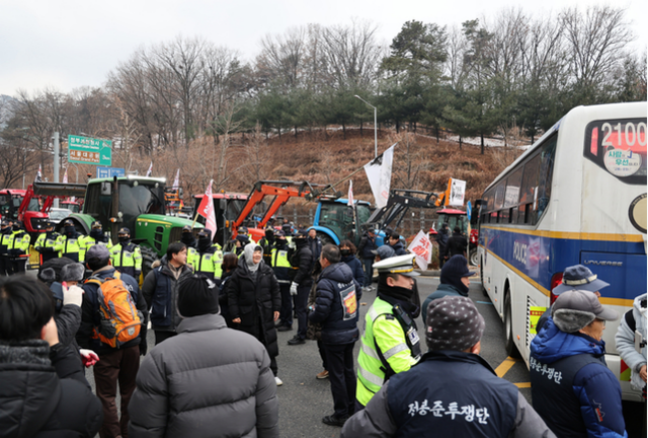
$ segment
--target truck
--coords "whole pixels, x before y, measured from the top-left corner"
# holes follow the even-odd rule
[[[102,222],[103,229],[109,231],[113,243],[117,243],[117,233],[120,228],[127,227],[131,232],[132,241],[141,247],[143,265],[142,270],[144,275],[149,272],[154,261],[165,254],[169,243],[181,240],[182,229],[185,225],[194,226],[194,235],[198,233],[202,225],[186,219],[166,215],[165,196],[166,179],[129,175],[125,177],[99,178],[89,180],[85,190],[83,207],[81,213],[74,213],[69,216],[79,233],[89,234],[93,221]],[[35,183],[35,189],[38,193],[46,195],[63,189],[64,184],[52,183]],[[69,190],[67,196],[80,196]],[[64,226],[59,224],[58,231]]]

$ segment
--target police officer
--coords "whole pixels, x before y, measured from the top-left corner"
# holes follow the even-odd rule
[[[287,331],[292,330],[293,317],[292,312],[293,307],[292,298],[290,293],[291,279],[291,266],[288,256],[289,249],[284,231],[277,231],[274,247],[271,250],[271,257],[270,266],[272,267],[279,284],[282,303],[279,320],[277,324],[277,331]]]
[[[12,222],[9,220],[2,220],[0,227],[0,276],[7,276],[13,274],[13,268],[8,251],[13,242]]]
[[[258,243],[263,249],[263,260],[268,266],[272,266],[272,250],[274,246],[275,242],[275,230],[268,226],[265,230],[265,235]]]
[[[196,274],[200,273],[206,276],[220,284],[220,280],[222,273],[223,252],[219,244],[212,244],[211,234],[211,230],[203,228],[198,234],[197,249],[189,248],[188,251],[187,263],[193,267]]]
[[[35,243],[34,247],[40,254],[40,264],[41,266],[46,262],[52,259],[59,258],[56,249],[57,242],[60,237],[60,234],[54,231],[54,222],[48,221],[45,225],[46,232],[40,234]]]
[[[186,245],[188,249],[188,250],[197,248],[197,243],[195,237],[194,238],[192,227],[188,225],[185,225],[182,230],[182,233],[180,241]]]
[[[66,257],[76,262],[83,262],[85,253],[82,243],[81,235],[77,232],[73,221],[69,219],[64,222],[63,234],[59,238],[56,248],[59,252],[59,257]]]
[[[100,244],[109,248],[113,245],[103,231],[101,222],[97,221],[94,221],[91,226],[91,230],[89,235],[83,236],[80,238],[84,252],[85,254],[93,245]]]
[[[341,438],[384,437],[389,436],[422,437],[440,436],[477,437],[549,438],[556,437],[513,384],[498,377],[486,361],[480,357],[481,339],[485,327],[484,320],[471,300],[467,297],[447,296],[431,302],[427,320],[426,340],[429,350],[422,358],[419,364],[408,371],[399,373],[386,382],[366,407],[347,420],[341,434]]]
[[[13,237],[11,245],[8,248],[8,252],[10,256],[14,273],[18,273],[25,272],[26,264],[28,260],[28,256],[31,239],[30,235],[23,229],[22,224],[17,220],[13,225]]]
[[[298,345],[305,344],[308,322],[308,314],[307,310],[309,293],[313,282],[312,276],[313,268],[313,263],[312,254],[308,244],[306,230],[299,230],[295,236],[293,241],[296,247],[295,262],[292,263],[294,275],[290,288],[290,294],[294,296],[295,308],[298,321],[298,330],[296,335],[288,341],[288,345]]]
[[[110,250],[111,263],[115,267],[117,271],[131,276],[139,281],[142,267],[142,256],[139,246],[131,242],[130,230],[125,227],[118,230],[118,239],[119,243],[115,244]]]
[[[421,349],[413,316],[419,308],[411,302],[415,277],[421,275],[414,271],[414,256],[407,254],[389,258],[372,265],[379,273],[377,296],[365,317],[365,331],[361,339],[362,345],[358,359],[358,380],[356,392],[356,410],[363,408],[380,389],[385,381],[393,375],[410,369],[420,359]]]

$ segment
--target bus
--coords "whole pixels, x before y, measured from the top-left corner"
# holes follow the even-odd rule
[[[562,273],[567,266],[584,264],[610,286],[601,291],[600,302],[622,314],[631,309],[635,297],[646,292],[647,263],[646,254],[646,154],[647,102],[636,102],[577,107],[571,110],[488,186],[483,195],[479,221],[480,228],[478,254],[482,286],[504,323],[507,353],[512,356],[519,355],[529,364],[530,343],[534,336],[537,319],[556,298],[551,292],[562,280]],[[640,401],[642,396],[629,385],[630,371],[617,354],[614,338],[620,321],[608,322],[603,338],[606,343],[608,367],[620,378],[624,399]]]

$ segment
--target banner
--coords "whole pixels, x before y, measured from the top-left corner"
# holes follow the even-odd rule
[[[212,184],[213,180],[210,180],[204,195],[203,199],[202,199],[197,212],[206,219],[205,229],[206,228],[212,231],[212,239],[215,237],[217,229],[215,213],[213,204],[212,193]]]
[[[178,190],[179,188],[179,174],[180,170],[178,167],[177,171],[173,184],[172,189],[174,190]]]
[[[393,158],[394,148],[397,144],[394,144],[381,155],[368,163],[364,167],[368,179],[375,199],[376,208],[381,208],[386,206],[389,196],[391,180]]]
[[[352,206],[354,205],[353,190],[352,180],[351,179],[349,183],[348,196],[348,206]]]
[[[63,178],[62,183],[68,183],[68,175],[67,170],[66,168]]]
[[[146,176],[147,177],[151,176],[152,172],[152,167],[153,165],[152,160],[150,164],[150,165],[147,171]]]
[[[421,230],[412,241],[407,249],[415,255],[416,262],[420,269],[424,271],[427,270],[428,265],[431,263],[432,251],[432,245],[427,235]]]
[[[463,206],[464,202],[465,190],[466,186],[466,182],[464,181],[452,178],[451,181],[451,186],[450,193],[447,205],[452,206]]]

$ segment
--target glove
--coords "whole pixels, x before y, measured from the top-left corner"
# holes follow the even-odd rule
[[[79,353],[80,353],[83,364],[85,367],[89,367],[94,365],[95,363],[99,361],[99,357],[98,356],[94,351],[85,349],[80,349]]]
[[[296,296],[298,292],[297,290],[298,284],[294,282],[292,282],[290,288],[290,294],[294,296],[295,294]]]
[[[139,344],[140,354],[141,356],[145,356],[147,352],[147,343],[145,339],[142,339]]]
[[[81,307],[83,299],[83,293],[84,293],[83,289],[77,286],[72,286],[68,287],[63,287],[63,306],[70,304],[76,305]]]

